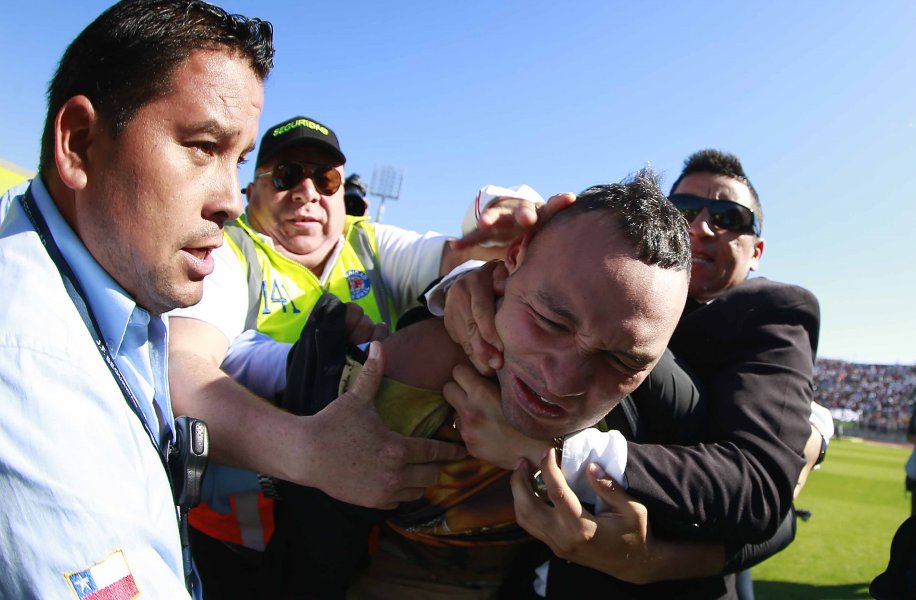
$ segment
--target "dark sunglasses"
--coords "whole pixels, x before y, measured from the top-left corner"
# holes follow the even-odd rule
[[[279,191],[290,190],[307,178],[311,178],[319,194],[327,196],[332,195],[338,191],[342,182],[340,173],[336,168],[316,163],[304,162],[280,162],[271,171],[257,174],[256,178],[271,176],[274,187]]]
[[[742,205],[732,201],[719,199],[711,199],[689,194],[678,193],[668,196],[670,200],[690,224],[706,208],[710,216],[711,223],[714,227],[740,233],[752,233],[760,237],[761,232],[760,223],[752,210]]]

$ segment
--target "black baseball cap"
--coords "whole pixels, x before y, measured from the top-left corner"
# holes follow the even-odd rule
[[[306,117],[298,116],[286,120],[267,129],[261,140],[255,167],[258,167],[282,150],[293,145],[311,145],[319,147],[329,152],[343,163],[347,162],[345,156],[342,152],[336,135],[331,129],[321,123]]]

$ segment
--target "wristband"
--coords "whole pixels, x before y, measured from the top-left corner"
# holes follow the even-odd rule
[[[826,454],[828,446],[828,442],[827,438],[822,435],[820,452],[818,457],[813,466],[818,466],[824,461]]]

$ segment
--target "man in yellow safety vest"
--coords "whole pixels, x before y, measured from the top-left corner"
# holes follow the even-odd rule
[[[363,310],[350,309],[356,337],[370,338],[374,324],[396,325],[397,316],[416,304],[416,299],[431,281],[469,257],[472,250],[452,248],[445,236],[412,232],[345,214],[343,181],[345,158],[335,133],[317,120],[296,116],[266,130],[259,148],[254,179],[245,190],[248,200],[247,212],[227,228],[223,246],[213,250],[214,272],[206,280],[201,303],[170,314],[170,383],[177,414],[191,414],[208,422],[214,463],[205,479],[205,504],[191,512],[194,555],[206,589],[215,598],[257,592],[259,563],[273,527],[271,501],[260,492],[254,471],[320,489],[339,499],[380,509],[419,497],[425,487],[437,481],[437,461],[458,459],[464,451],[453,444],[402,437],[384,427],[371,403],[371,389],[347,406],[310,417],[291,416],[265,401],[285,387],[286,356],[321,293],[328,291]],[[256,352],[233,352],[234,348],[260,342],[266,336],[272,339]]]

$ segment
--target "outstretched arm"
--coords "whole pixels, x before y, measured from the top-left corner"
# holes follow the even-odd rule
[[[170,337],[170,387],[176,414],[193,415],[206,421],[210,430],[212,457],[216,460],[320,489],[341,500],[369,507],[390,508],[403,501],[419,498],[425,488],[438,480],[437,461],[457,460],[465,454],[460,447],[442,442],[402,437],[388,430],[381,421],[372,403],[383,368],[380,351],[367,363],[357,388],[314,416],[302,417],[290,415],[248,391],[218,368],[228,344],[222,333],[205,322],[188,318],[172,318]],[[363,460],[367,455],[375,458],[370,462]]]
[[[467,364],[467,359],[462,349],[450,339],[440,319],[431,318],[417,322],[399,330],[382,341],[386,362],[385,375],[401,383],[423,389],[440,391],[451,378],[452,369],[458,364]]]

